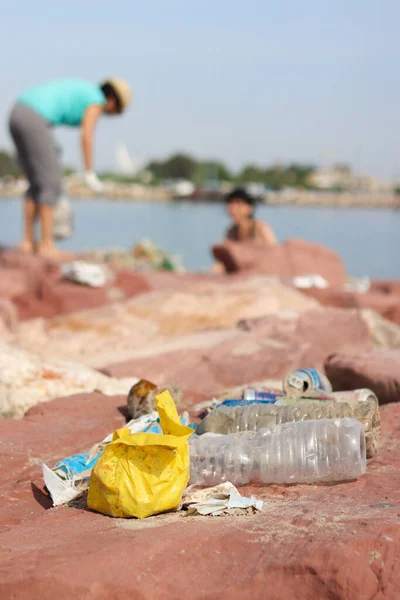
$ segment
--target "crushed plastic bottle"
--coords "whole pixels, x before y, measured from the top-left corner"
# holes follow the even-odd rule
[[[197,434],[202,435],[209,432],[223,434],[229,434],[244,431],[254,431],[272,428],[284,423],[306,420],[341,418],[354,418],[360,421],[366,434],[367,454],[368,458],[375,456],[378,450],[380,439],[380,426],[379,403],[374,393],[366,388],[349,392],[330,393],[325,395],[326,399],[313,399],[305,398],[297,399],[285,397],[277,398],[276,404],[269,404],[264,402],[254,403],[245,402],[241,404],[230,406],[220,403],[197,427]]]
[[[196,437],[190,442],[191,472],[190,483],[210,486],[229,481],[236,485],[243,485],[249,483],[305,483],[339,481],[355,479],[362,475],[366,468],[366,448],[364,431],[360,421],[346,418],[304,421],[283,424],[273,429],[254,432],[246,432],[228,435],[217,435],[213,434]]]

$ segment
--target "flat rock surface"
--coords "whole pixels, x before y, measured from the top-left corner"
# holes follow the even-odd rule
[[[367,473],[357,481],[327,486],[267,486],[242,488],[242,494],[254,493],[265,502],[263,512],[222,517],[186,517],[180,512],[153,517],[143,521],[114,519],[87,511],[83,499],[71,507],[49,508],[50,503],[43,491],[40,464],[41,458],[51,465],[64,456],[84,450],[124,422],[124,399],[93,394],[52,401],[32,409],[22,421],[0,422],[0,480],[2,484],[0,522],[0,597],[19,599],[43,598],[114,600],[123,596],[141,599],[209,598],[288,599],[397,599],[400,587],[400,405],[388,405],[382,409],[383,444],[379,456],[368,464]]]
[[[324,367],[335,391],[345,389],[368,388],[375,392],[381,404],[400,401],[400,350],[375,349],[369,352],[353,353],[335,353],[328,357]]]
[[[193,337],[191,346],[186,345],[183,339],[172,347],[153,346],[151,352],[145,353],[138,351],[129,360],[111,364],[106,367],[105,372],[114,377],[129,377],[137,373],[159,384],[174,380],[185,389],[192,389],[204,393],[212,394],[228,387],[266,378],[279,379],[296,365],[308,365],[322,369],[325,358],[333,351],[365,350],[373,346],[369,330],[359,312],[331,308],[327,309],[317,308],[297,313],[275,315],[254,320],[248,319],[241,322],[238,327],[223,339],[215,336],[208,346],[195,345]]]
[[[97,367],[129,358],[145,351],[152,351],[156,346],[175,339],[177,347],[186,348],[183,336],[208,331],[213,333],[232,328],[239,320],[277,314],[283,311],[298,312],[318,306],[315,300],[307,298],[297,291],[284,286],[273,277],[226,278],[224,283],[201,278],[184,289],[162,289],[139,295],[125,302],[118,302],[102,307],[47,319],[38,319],[20,324],[19,330],[9,340],[27,350],[36,352],[45,357],[73,360],[83,360],[86,364]]]
[[[284,243],[271,247],[266,247],[253,241],[243,242],[226,241],[213,247],[213,252],[216,259],[223,263],[228,272],[251,272],[266,273],[283,277],[294,277],[300,275],[320,274],[331,284],[342,285],[346,280],[346,270],[343,261],[336,252],[324,246],[299,239],[288,239]]]

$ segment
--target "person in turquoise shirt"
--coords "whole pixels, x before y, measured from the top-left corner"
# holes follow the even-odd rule
[[[93,142],[95,127],[100,116],[122,114],[131,103],[132,93],[129,85],[124,79],[111,78],[100,85],[77,79],[60,79],[28,89],[19,97],[10,114],[9,127],[21,165],[29,183],[25,204],[25,231],[21,246],[22,250],[31,253],[35,252],[48,258],[57,259],[65,258],[55,245],[53,235],[54,207],[61,192],[62,170],[55,141],[51,131],[53,127],[63,126],[81,128],[81,140],[86,184],[94,191],[98,193],[102,191],[102,184],[93,170]],[[41,226],[41,238],[37,245],[34,236],[35,218],[39,218]]]

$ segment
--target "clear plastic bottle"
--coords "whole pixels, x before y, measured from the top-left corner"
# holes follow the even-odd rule
[[[284,423],[306,420],[341,418],[356,418],[362,423],[366,434],[367,452],[367,458],[375,456],[378,450],[380,441],[380,428],[379,403],[374,393],[367,389],[361,389],[348,392],[340,392],[327,395],[330,400],[297,399],[283,398],[274,404],[251,404],[239,406],[226,406],[222,404],[218,406],[198,425],[196,430],[199,435],[210,432],[224,434],[229,434],[244,431],[254,431],[271,428]]]
[[[366,447],[364,430],[360,422],[354,419],[324,419],[286,423],[269,430],[223,435],[209,434],[195,437],[190,442],[191,472],[190,484],[214,485],[227,481],[240,485],[259,482],[268,483],[306,483],[336,481],[355,479],[364,473],[366,468]]]
[[[267,404],[257,403],[245,405],[231,406],[219,405],[197,426],[197,433],[201,435],[209,432],[227,434],[271,428],[284,423],[305,420],[313,420],[327,418],[338,418],[353,417],[353,412],[350,406],[345,403],[314,401],[300,401],[278,404]]]

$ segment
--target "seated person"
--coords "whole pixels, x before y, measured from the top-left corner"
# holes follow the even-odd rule
[[[248,240],[259,242],[265,245],[274,246],[278,243],[271,227],[267,223],[254,219],[254,211],[255,199],[251,196],[243,189],[237,188],[230,193],[226,199],[228,212],[234,224],[227,230],[226,239],[239,242]]]
[[[226,198],[228,212],[234,224],[228,230],[226,234],[226,240],[238,242],[242,242],[253,241],[264,247],[269,247],[276,246],[278,242],[272,229],[267,223],[254,219],[254,211],[255,199],[247,193],[244,189],[236,188]],[[222,262],[217,262],[212,267],[212,272],[216,274],[222,273],[227,270]]]

